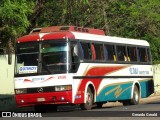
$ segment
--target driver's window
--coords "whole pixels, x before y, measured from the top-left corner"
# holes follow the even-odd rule
[[[71,42],[70,47],[71,45],[70,49],[71,47],[71,70],[72,72],[76,72],[78,68],[80,60],[79,55],[80,57],[79,52],[80,54],[79,50],[80,51],[79,47],[80,47],[78,43],[79,42],[73,41],[75,42]]]

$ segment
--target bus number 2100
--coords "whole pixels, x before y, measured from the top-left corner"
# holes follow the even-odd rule
[[[130,73],[131,74],[138,74],[138,68],[131,68],[129,69]]]

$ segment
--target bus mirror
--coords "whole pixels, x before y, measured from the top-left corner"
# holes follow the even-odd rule
[[[81,44],[78,42],[74,47],[74,51],[75,55],[79,57],[80,60],[83,60],[84,58],[83,50]]]
[[[12,54],[11,49],[8,49],[8,64],[11,65],[12,63]]]

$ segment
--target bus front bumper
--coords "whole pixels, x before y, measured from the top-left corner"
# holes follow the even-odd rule
[[[19,94],[15,95],[16,102],[18,106],[19,107],[32,106],[42,104],[60,104],[58,105],[63,104],[71,104],[72,102],[72,91],[64,91],[62,92],[50,92],[40,93],[24,94]]]

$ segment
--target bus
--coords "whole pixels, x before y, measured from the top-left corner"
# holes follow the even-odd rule
[[[15,97],[18,107],[33,106],[37,112],[45,110],[49,107],[56,111],[58,106],[69,105],[79,105],[82,110],[89,110],[96,105],[100,108],[107,102],[120,102],[124,105],[135,105],[139,103],[140,98],[145,98],[151,95],[154,91],[153,71],[151,53],[149,44],[146,40],[141,40],[109,36],[105,35],[103,30],[97,29],[72,26],[53,26],[49,27],[39,28],[33,30],[27,35],[21,37],[16,41],[15,66]]]

